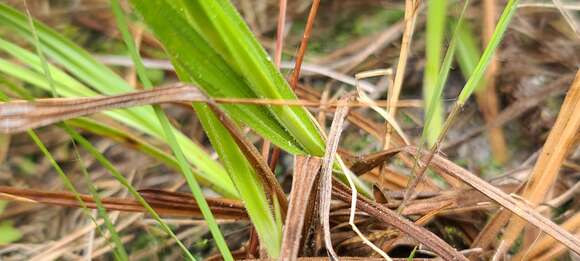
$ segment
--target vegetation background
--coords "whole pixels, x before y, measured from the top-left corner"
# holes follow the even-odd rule
[[[580,5],[572,1],[419,1],[345,0],[341,1],[279,0],[226,1],[6,0],[0,4],[0,98],[8,107],[11,100],[28,100],[37,105],[32,113],[14,117],[12,107],[0,108],[0,163],[0,260],[41,260],[118,259],[122,260],[247,259],[263,257],[339,257],[427,259],[465,256],[473,260],[578,260],[580,150],[578,146],[580,127]],[[107,105],[95,112],[58,119],[64,108],[77,113],[79,97],[152,91],[153,95],[141,99],[141,107],[114,110]],[[14,131],[6,127],[16,119],[35,121],[56,119],[35,129]],[[359,192],[357,213],[351,212],[351,187]],[[58,106],[40,98],[71,98]],[[352,95],[350,108],[336,106]],[[538,229],[530,224],[553,221]],[[194,84],[199,90],[175,83]],[[336,177],[331,193],[331,172]],[[423,240],[438,239],[430,246]],[[306,156],[322,157],[321,162]]]

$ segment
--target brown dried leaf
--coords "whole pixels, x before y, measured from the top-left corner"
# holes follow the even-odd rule
[[[551,221],[536,211],[524,202],[517,200],[473,174],[452,162],[439,155],[434,155],[430,166],[440,173],[450,175],[460,180],[479,191],[511,212],[526,220],[533,225],[555,238],[575,252],[580,254],[580,240]],[[404,151],[419,157],[419,150],[415,147],[407,146]],[[426,162],[428,154],[421,157],[421,161]]]
[[[580,131],[580,70],[578,70],[575,79],[566,96],[554,126],[551,131],[539,157],[534,167],[527,185],[522,195],[526,202],[534,206],[544,201],[547,194],[550,190],[557,179],[561,166],[575,141],[577,135]],[[505,249],[509,248],[517,238],[526,224],[526,221],[512,216],[504,234]],[[580,248],[575,250],[578,254]]]
[[[396,228],[405,233],[432,250],[442,258],[446,260],[468,260],[456,250],[431,232],[400,216],[400,215],[384,206],[359,196],[357,199],[357,208],[371,215],[379,220]],[[339,182],[334,179],[333,186],[333,190],[335,197],[345,202],[351,202],[351,190]]]
[[[310,196],[321,165],[321,158],[296,156],[294,163],[294,171],[292,187],[290,194],[290,202],[285,224],[282,241],[280,260],[296,260],[301,244],[302,233],[304,228],[305,218],[309,203]]]
[[[203,218],[201,212],[194,199],[188,194],[162,191],[160,190],[142,190],[140,192],[144,198],[160,215],[165,216],[188,217]],[[0,186],[0,199],[27,203],[56,205],[60,206],[80,208],[81,206],[75,195],[67,192],[60,192],[42,191],[29,189]],[[247,214],[241,202],[229,199],[213,198],[206,198],[207,201],[212,211],[217,218],[235,220],[244,219],[248,219]],[[113,198],[107,197],[101,199],[104,207],[108,210],[114,210],[130,212],[146,212],[139,202],[135,200],[124,198]],[[82,199],[89,208],[97,209],[97,205],[91,195],[81,195]]]
[[[339,107],[336,111],[332,122],[327,141],[325,154],[323,159],[319,190],[320,192],[320,218],[322,223],[324,239],[326,248],[331,257],[335,260],[339,260],[333,248],[331,240],[330,225],[329,219],[332,190],[332,168],[336,158],[339,141],[343,128],[344,120],[348,112],[348,107]],[[353,95],[348,95],[340,100],[347,102],[353,99]]]

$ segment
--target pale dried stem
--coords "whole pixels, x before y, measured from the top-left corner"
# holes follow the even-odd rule
[[[579,70],[573,83],[565,98],[555,123],[542,149],[542,151],[534,167],[529,180],[521,197],[534,207],[544,201],[548,193],[557,179],[559,171],[565,158],[575,142],[577,133],[580,131],[580,70]],[[503,238],[508,246],[511,246],[520,234],[527,222],[517,217],[512,217],[507,227]]]

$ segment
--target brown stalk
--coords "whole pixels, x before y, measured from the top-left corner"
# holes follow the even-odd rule
[[[468,260],[456,250],[431,232],[422,227],[419,226],[408,220],[403,218],[395,212],[381,205],[360,196],[357,199],[357,208],[385,223],[391,225],[404,233],[412,237],[416,240],[432,250],[442,258],[445,260]],[[351,202],[351,190],[339,182],[335,180],[333,182],[333,188],[334,196],[340,200],[346,202]]]
[[[193,86],[176,85],[176,86],[156,88],[150,90],[140,91],[111,96],[103,96],[72,98],[59,98],[37,99],[33,101],[15,101],[0,103],[0,133],[15,133],[52,124],[60,121],[92,114],[106,110],[116,109],[163,103],[186,102],[200,102],[209,103],[213,101]],[[280,100],[229,98],[214,98],[215,103],[231,104],[278,105],[301,106],[309,106],[318,107],[322,103],[296,100]],[[339,102],[332,102],[324,106],[370,106],[360,101],[350,105]]]
[[[167,216],[203,218],[201,212],[194,199],[188,194],[162,191],[158,190],[143,190],[139,192],[147,202],[162,216]],[[60,192],[42,191],[29,189],[0,186],[0,199],[27,203],[40,204],[56,205],[60,206],[80,208],[81,206],[75,195],[67,192]],[[235,200],[218,198],[207,198],[208,203],[213,213],[219,218],[236,220],[249,218],[241,202]],[[124,198],[112,198],[109,197],[101,199],[104,207],[108,210],[115,210],[129,212],[146,212],[145,208],[136,200]],[[91,195],[80,195],[88,208],[96,209],[97,205]]]
[[[330,213],[330,207],[332,191],[332,170],[337,154],[338,145],[343,128],[344,120],[348,112],[348,107],[340,107],[336,110],[328,136],[326,145],[326,149],[323,160],[319,187],[320,199],[320,218],[322,223],[325,246],[327,251],[333,260],[338,260],[338,257],[333,248],[331,239],[329,215]],[[340,100],[347,103],[354,98],[351,94]]]
[[[472,243],[470,248],[480,248],[486,251],[496,240],[497,236],[500,232],[503,227],[507,224],[512,214],[508,211],[504,211],[504,208],[500,208],[495,214],[487,223],[479,233]],[[520,191],[523,187],[523,184],[522,184],[516,192]]]
[[[295,160],[292,187],[290,194],[290,202],[283,233],[280,260],[291,261],[297,259],[302,240],[302,233],[304,229],[305,218],[309,203],[311,193],[321,165],[321,158],[311,157],[296,156]]]
[[[530,260],[536,258],[551,249],[560,244],[550,236],[543,236],[527,251],[521,251],[516,255],[513,258],[514,261],[526,260]],[[572,232],[580,233],[580,213],[575,213],[575,215],[570,218],[563,223],[562,227],[568,231]]]
[[[482,113],[487,124],[488,123],[493,122],[498,115],[499,107],[496,91],[495,81],[497,73],[500,69],[500,65],[497,60],[498,52],[495,52],[492,56],[486,71],[485,79],[486,79],[484,88],[480,91],[476,93],[476,99]],[[498,127],[488,127],[488,134],[493,156],[498,163],[503,164],[508,158],[508,153],[502,129]],[[495,23],[497,14],[497,10],[495,0],[483,0],[483,46],[487,46],[495,30]]]
[[[550,235],[565,245],[576,253],[580,253],[580,240],[569,233],[539,213],[532,207],[526,203],[515,199],[511,196],[505,193],[498,188],[490,184],[473,174],[452,162],[439,155],[434,155],[431,160],[431,167],[440,173],[445,173],[458,179],[482,193],[509,211],[524,219],[544,232]],[[409,146],[403,151],[415,156],[419,156],[419,150],[415,147]],[[423,155],[420,160],[425,162],[429,159],[428,155]]]
[[[562,105],[555,123],[542,149],[542,151],[533,169],[529,180],[522,194],[523,199],[532,206],[536,206],[545,200],[548,193],[557,179],[559,171],[566,156],[572,147],[576,139],[576,135],[580,132],[580,70],[578,70],[576,77],[570,88]],[[503,239],[507,249],[511,246],[527,223],[526,221],[516,217],[512,217],[506,229]],[[526,252],[526,249],[521,250]]]
[[[392,93],[390,93],[388,99],[390,108],[388,112],[393,119],[396,114],[396,107],[392,107],[398,103],[403,81],[405,74],[409,51],[411,43],[415,25],[417,19],[420,0],[405,0],[405,14],[404,16],[405,26],[401,44],[401,48],[394,81],[392,89]],[[384,140],[383,149],[388,149],[390,145],[390,141],[392,133],[392,127],[387,123],[385,123],[386,130]]]
[[[298,52],[297,52],[295,65],[290,84],[293,90],[297,89],[298,80],[299,80],[302,63],[304,58],[312,30],[317,13],[320,2],[320,0],[313,0],[309,14],[306,24],[304,32]]]

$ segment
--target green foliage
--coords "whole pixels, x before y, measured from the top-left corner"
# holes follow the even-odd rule
[[[504,9],[497,23],[495,30],[489,43],[485,49],[482,55],[463,89],[462,90],[458,98],[457,104],[461,106],[465,103],[480,83],[480,81],[483,77],[486,68],[493,54],[498,47],[509,24],[517,8],[518,0],[509,0]]]
[[[8,221],[4,221],[0,223],[0,244],[8,244],[16,241],[19,240],[22,236],[21,232],[18,229],[14,228],[12,222]]]
[[[213,97],[261,98],[282,99],[297,99],[282,76],[271,63],[269,58],[247,27],[237,12],[228,1],[221,0],[217,1],[195,1],[133,0],[132,3],[150,28],[165,47],[182,81],[195,83]],[[226,105],[222,107],[231,117],[248,125],[258,133],[290,153],[301,154],[323,155],[324,142],[315,124],[303,107],[277,106]]]
[[[64,67],[71,76],[54,66],[48,66],[54,82],[56,91],[59,96],[70,97],[93,96],[100,94],[116,94],[129,92],[133,90],[124,80],[109,69],[92,58],[87,52],[45,25],[35,22],[41,47],[44,53],[49,57]],[[223,167],[216,163],[202,149],[180,132],[174,131],[178,142],[185,152],[188,161],[195,166],[197,171],[195,174],[210,182],[215,190],[226,195],[238,195]],[[26,64],[28,68],[16,62],[12,62],[6,59],[0,59],[0,71],[6,74],[45,90],[50,90],[50,86],[47,80],[42,76],[42,65],[38,56],[11,43],[0,38],[0,49],[22,63]],[[109,111],[105,114],[127,125],[151,136],[161,140],[165,139],[160,123],[156,119],[154,110],[148,106],[123,110]],[[19,12],[3,4],[0,4],[0,24],[17,33],[30,42],[34,41],[25,16]]]
[[[212,144],[235,184],[242,198],[253,225],[261,240],[271,257],[275,258],[279,256],[281,241],[281,231],[276,224],[267,198],[259,177],[257,177],[255,171],[246,158],[227,129],[222,125],[220,121],[206,104],[194,104],[195,109],[201,123]]]
[[[233,260],[233,257],[218,226],[200,187],[193,173],[177,140],[170,123],[167,117],[164,113],[159,105],[154,105],[153,108],[158,119],[161,124],[166,140],[170,146],[177,160],[178,165],[187,182],[192,193],[202,213],[222,255],[225,260]],[[146,89],[151,89],[153,86],[147,75],[145,68],[134,43],[134,40],[129,32],[129,28],[120,4],[119,0],[112,0],[112,7],[118,27],[122,34],[123,39],[126,44],[136,68],[138,75]]]
[[[443,92],[452,64],[456,49],[457,43],[459,40],[459,29],[463,22],[463,16],[470,0],[465,0],[460,16],[456,25],[452,29],[453,32],[450,43],[448,47],[438,73],[435,78],[435,83],[430,91],[429,103],[426,102],[425,119],[425,126],[423,129],[422,140],[427,142],[429,145],[433,145],[439,137],[443,128],[442,122],[439,122],[439,116],[437,116],[440,112],[437,110],[442,109],[440,101],[441,101]],[[436,130],[437,136],[433,136],[432,130]]]
[[[469,24],[464,22],[462,26],[460,26],[458,32],[458,36],[459,40],[457,46],[457,61],[462,72],[467,80],[474,72],[481,55],[480,47],[479,47],[477,38],[474,34]],[[477,84],[476,91],[480,90],[484,86],[481,82]]]
[[[445,36],[445,20],[447,13],[447,0],[428,0],[426,32],[426,48],[425,52],[426,58],[423,83],[423,97],[425,108],[431,109],[425,111],[425,121],[430,123],[425,125],[424,132],[427,141],[430,146],[435,143],[443,127],[443,105],[440,97],[434,94],[439,92],[437,84],[440,71],[441,56],[444,36]]]

